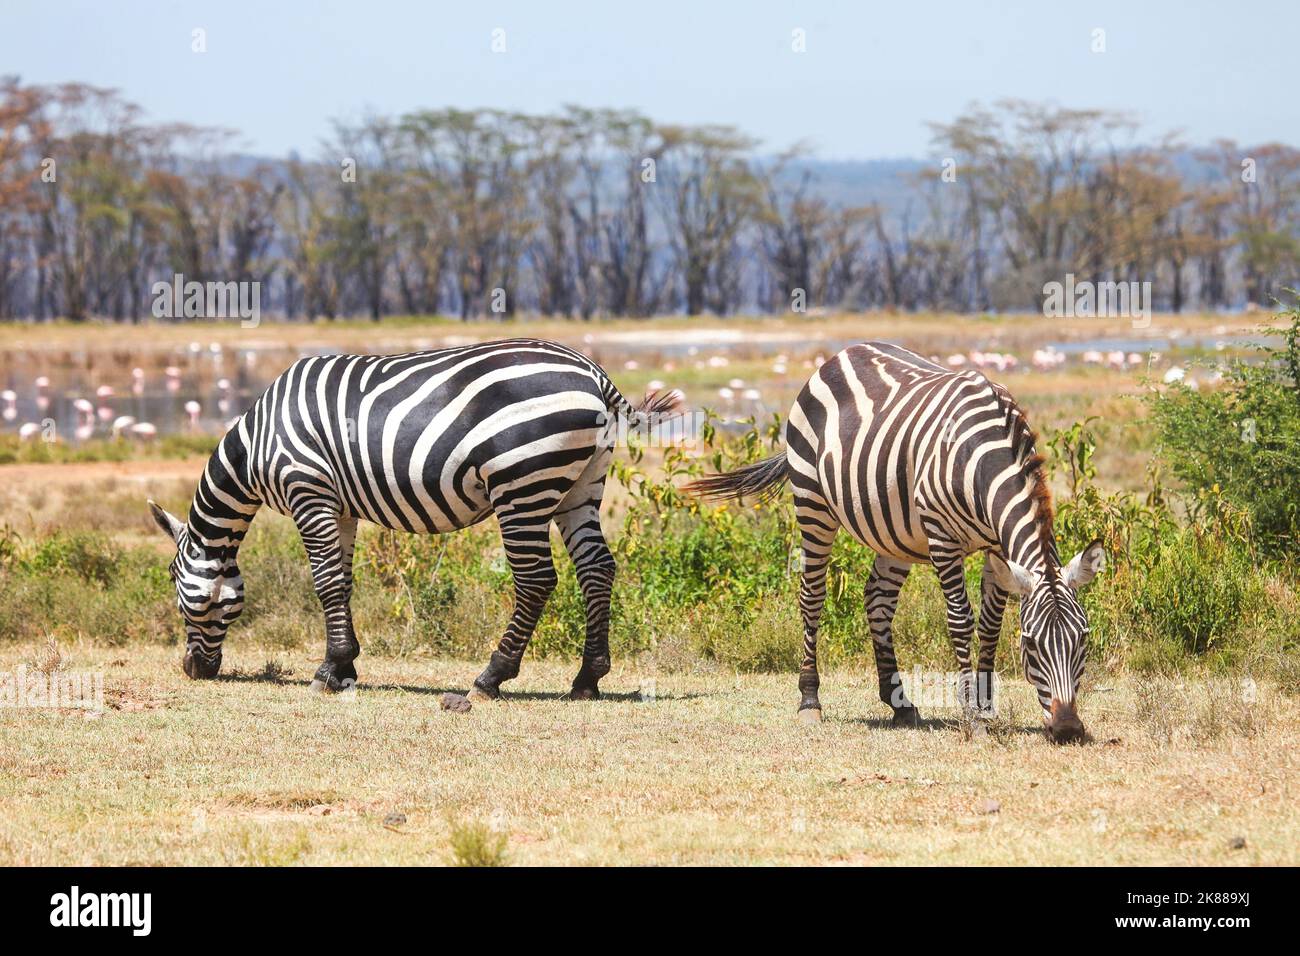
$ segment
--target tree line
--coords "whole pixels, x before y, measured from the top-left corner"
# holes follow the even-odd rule
[[[448,108],[338,122],[311,159],[250,160],[230,155],[231,131],[151,122],[116,92],[76,83],[36,86],[0,79],[0,318],[139,320],[150,315],[152,285],[180,273],[188,282],[260,282],[262,307],[294,318],[443,313],[468,318],[524,312],[578,318],[833,309],[1038,310],[1044,283],[1070,275],[1095,282],[1151,282],[1158,309],[1221,308],[1266,302],[1296,282],[1300,257],[1300,150],[1276,142],[1247,148],[1225,140],[1194,150],[1169,137],[1142,144],[1138,122],[1121,113],[1018,101],[972,107],[948,124],[932,124],[934,159],[903,179],[891,201],[832,201],[803,150],[764,156],[755,140],[733,127],[665,125],[632,111],[570,107],[552,116]]]

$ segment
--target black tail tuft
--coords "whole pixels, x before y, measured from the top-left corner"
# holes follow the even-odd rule
[[[647,416],[672,416],[685,410],[685,397],[682,392],[676,389],[671,389],[667,391],[658,391],[647,393],[641,403],[635,407],[635,412]]]
[[[789,477],[787,458],[784,451],[774,456],[727,473],[701,478],[685,486],[685,491],[693,496],[717,500],[729,500],[753,497],[760,501],[771,499],[776,496]]]

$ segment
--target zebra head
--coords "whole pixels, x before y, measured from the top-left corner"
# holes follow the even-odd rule
[[[1050,567],[1042,574],[991,553],[993,575],[999,586],[1021,597],[1021,658],[1026,677],[1036,688],[1049,736],[1059,744],[1081,739],[1085,730],[1076,712],[1076,697],[1084,669],[1088,621],[1075,593],[1105,567],[1105,555],[1100,541],[1094,541],[1063,567]]]
[[[243,610],[243,583],[231,548],[209,548],[185,524],[150,500],[149,507],[156,524],[176,543],[177,552],[168,569],[176,588],[177,604],[183,618],[187,640],[182,670],[191,678],[211,678],[217,675],[221,665],[222,645],[227,629]]]

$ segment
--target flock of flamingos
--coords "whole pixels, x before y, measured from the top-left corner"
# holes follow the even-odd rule
[[[105,430],[112,439],[154,440],[160,432],[157,425],[128,414],[117,414],[114,406],[117,392],[112,385],[102,384],[94,388],[95,401],[79,395],[70,403],[77,419],[72,434],[77,441],[85,441]],[[47,413],[51,407],[50,378],[42,374],[34,380],[34,406],[39,413]],[[0,394],[0,417],[7,423],[14,423],[18,417],[18,393],[12,389],[4,389]],[[224,417],[229,415],[233,404],[234,390],[229,378],[220,378],[217,383],[219,397],[217,401],[218,412]],[[35,440],[47,432],[44,422],[28,421],[18,425],[17,433],[21,441]],[[164,372],[166,391],[173,394],[181,390],[183,372],[178,366],[168,366]],[[185,402],[183,406],[190,431],[198,431],[202,404],[192,399]],[[131,394],[136,397],[144,396],[146,388],[146,372],[137,366],[132,371]],[[46,435],[46,440],[57,440],[57,436]]]
[[[80,394],[70,402],[76,419],[71,435],[79,442],[98,436],[119,440],[153,441],[159,434],[159,426],[129,414],[118,414],[114,405],[119,393],[110,383],[93,386],[94,401]],[[1049,372],[1066,365],[1067,355],[1051,346],[1034,349],[1027,370],[1013,353],[975,350],[932,359],[954,369],[970,368],[996,374],[1019,370]],[[51,383],[47,375],[34,378],[34,407],[45,421],[26,421],[16,426],[19,440],[59,440],[45,417],[51,407]],[[1137,368],[1159,356],[1134,352],[1088,350],[1079,355],[1080,364],[1120,371]],[[727,411],[735,411],[739,405],[761,406],[762,390],[735,377],[715,393]],[[228,426],[233,423],[232,413],[237,414],[235,390],[227,377],[216,381],[216,414]],[[7,426],[18,422],[18,393],[11,387],[0,392],[0,417]],[[184,370],[172,364],[163,370],[163,381],[166,392],[173,395],[182,390]],[[186,429],[198,432],[203,405],[192,398],[183,404]],[[131,370],[130,393],[137,398],[145,395],[147,374],[143,368],[136,367]],[[775,376],[784,380],[793,364],[787,354],[777,356],[770,369]],[[695,361],[696,368],[722,369],[732,361],[721,354]],[[1164,372],[1164,382],[1184,381],[1185,369],[1174,365]],[[826,360],[822,354],[801,363],[808,370],[819,366]],[[674,361],[664,361],[659,370],[669,375],[678,367]],[[662,390],[666,383],[657,379],[647,384],[650,390]],[[639,363],[631,359],[623,363],[624,370],[635,371]]]

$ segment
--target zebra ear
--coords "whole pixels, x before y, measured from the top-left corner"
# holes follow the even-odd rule
[[[148,505],[153,518],[159,528],[175,542],[179,540],[180,533],[184,526],[180,521],[159,506],[153,500],[148,500]]]
[[[1062,569],[1062,578],[1069,587],[1076,590],[1087,584],[1099,573],[1104,570],[1106,558],[1102,543],[1099,539],[1092,542]]]
[[[1012,561],[1007,560],[993,551],[986,552],[985,566],[999,587],[1010,593],[1021,595],[1030,594],[1040,579],[1037,574]]]

